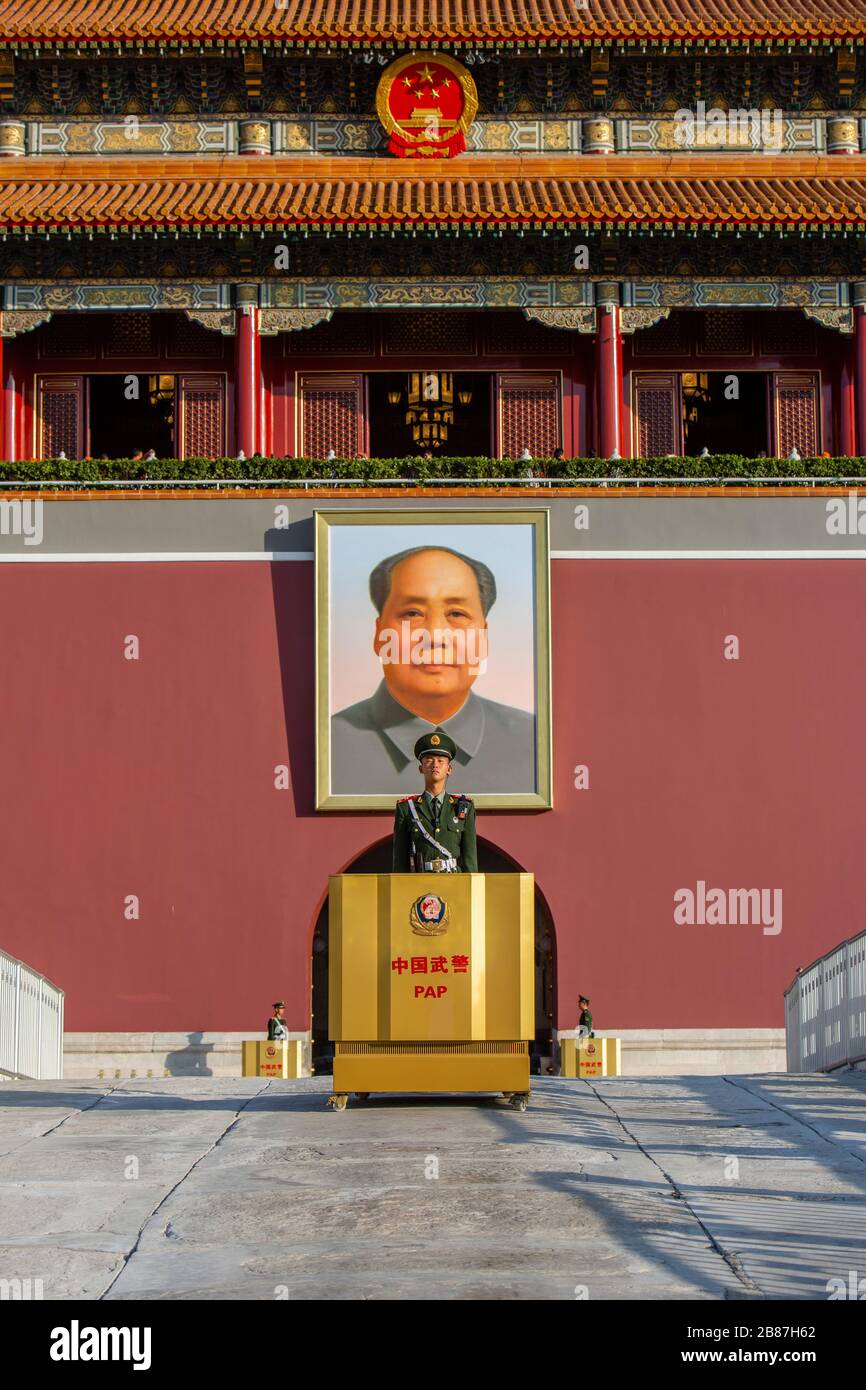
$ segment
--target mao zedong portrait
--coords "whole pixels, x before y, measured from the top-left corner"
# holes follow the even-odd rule
[[[371,696],[336,713],[331,720],[331,790],[339,794],[379,794],[404,792],[417,780],[413,750],[418,738],[436,728],[445,729],[457,746],[453,773],[458,790],[473,793],[530,793],[536,791],[535,718],[529,712],[476,695],[472,687],[486,667],[488,652],[488,615],[497,597],[496,581],[488,565],[447,547],[424,545],[400,552],[381,561],[369,575],[369,592],[376,615],[372,646],[381,664],[383,679]],[[532,635],[528,637],[527,659],[532,660]]]

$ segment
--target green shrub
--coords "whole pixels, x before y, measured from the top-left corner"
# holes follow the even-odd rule
[[[212,484],[225,483],[290,485],[303,481],[327,485],[329,481],[406,486],[496,485],[505,481],[515,486],[526,485],[530,468],[535,479],[562,482],[583,480],[615,483],[633,480],[668,480],[683,484],[754,482],[761,486],[813,479],[827,484],[866,478],[866,458],[752,459],[734,455],[718,455],[707,458],[662,458],[609,460],[596,458],[534,459],[531,464],[514,460],[481,457],[319,460],[271,457],[139,461],[125,460],[42,460],[0,464],[0,482],[75,486],[169,482]]]

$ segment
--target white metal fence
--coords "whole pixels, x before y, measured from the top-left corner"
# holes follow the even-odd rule
[[[787,1065],[788,1072],[827,1071],[839,1066],[866,1062],[866,931],[845,942],[800,972],[785,994]]]
[[[63,1026],[64,992],[25,964],[0,951],[0,1072],[35,1079],[61,1079],[63,1072]]]

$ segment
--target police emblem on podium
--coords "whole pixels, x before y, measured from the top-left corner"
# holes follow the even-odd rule
[[[410,910],[410,922],[413,932],[417,935],[428,937],[440,936],[446,932],[450,917],[450,913],[446,902],[437,895],[429,894],[415,900]]]
[[[466,149],[465,133],[474,119],[478,105],[477,88],[468,70],[455,60],[445,55],[413,54],[399,59],[387,67],[380,80],[376,96],[377,114],[389,138],[388,150],[400,158],[451,158]]]

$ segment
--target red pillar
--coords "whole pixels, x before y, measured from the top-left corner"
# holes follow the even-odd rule
[[[16,452],[15,441],[18,400],[9,351],[4,340],[0,337],[0,459],[9,462],[16,462]]]
[[[259,423],[261,416],[261,379],[259,317],[259,309],[256,304],[240,302],[237,311],[236,340],[236,376],[237,450],[249,457],[260,450],[259,435]]]
[[[851,342],[843,342],[843,355],[840,386],[840,406],[838,452],[843,456],[852,457],[856,455],[855,401],[854,380],[851,363]]]
[[[855,326],[855,378],[854,383],[856,407],[857,435],[857,450],[860,457],[866,455],[866,303],[856,303],[854,308]]]
[[[621,413],[622,391],[622,349],[619,305],[614,303],[602,303],[597,306],[596,363],[597,399],[599,414],[599,453],[602,458],[609,458],[615,451],[622,453],[622,426]]]

